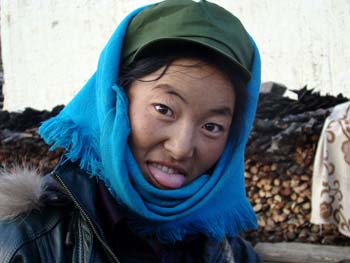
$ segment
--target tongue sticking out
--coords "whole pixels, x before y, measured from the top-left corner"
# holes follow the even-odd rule
[[[154,181],[155,181],[160,185],[166,188],[174,189],[179,188],[184,185],[186,179],[184,175],[183,174],[175,173],[167,173],[162,170],[159,168],[149,163],[148,167],[151,174],[150,175]]]

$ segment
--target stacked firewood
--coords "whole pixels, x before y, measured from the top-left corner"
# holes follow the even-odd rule
[[[57,164],[63,152],[63,150],[49,151],[49,146],[41,139],[37,133],[37,128],[31,128],[33,129],[28,129],[23,132],[19,132],[8,130],[0,130],[0,168],[4,168],[9,169],[14,166],[21,166],[38,169],[41,174],[49,173]]]
[[[51,152],[49,150],[49,146],[38,136],[37,129],[41,122],[57,114],[64,106],[57,106],[51,111],[39,111],[29,108],[21,113],[10,113],[6,111],[0,111],[0,168],[9,168],[15,165],[29,166],[37,169],[43,174],[47,173],[54,168],[63,152],[62,150],[58,150]]]
[[[334,106],[347,100],[343,97],[322,96],[304,88],[296,92],[298,99],[294,100],[271,93],[260,95],[259,105],[253,129],[246,148],[246,169],[245,173],[247,194],[257,215],[259,228],[257,232],[250,233],[248,237],[252,242],[263,241],[273,242],[288,241],[343,245],[350,244],[350,239],[343,236],[338,232],[335,226],[330,225],[318,226],[310,223],[311,209],[311,187],[314,156],[324,122]]]
[[[293,100],[283,96],[275,89],[268,93],[261,93],[255,123],[246,148],[246,169],[245,173],[246,181],[246,192],[257,215],[259,229],[244,235],[247,239],[254,243],[261,241],[275,242],[290,241],[339,245],[350,245],[350,240],[339,233],[334,225],[326,225],[321,227],[310,223],[311,204],[311,189],[313,161],[319,137],[325,120],[334,106],[347,100],[343,97],[323,96],[305,88],[295,92],[299,99]],[[50,171],[59,161],[62,151],[48,152],[49,147],[37,136],[37,128],[42,121],[58,113],[62,107],[57,107],[51,112],[28,109],[21,114],[0,111],[0,166],[11,166],[17,163],[22,163],[39,168],[44,173]]]

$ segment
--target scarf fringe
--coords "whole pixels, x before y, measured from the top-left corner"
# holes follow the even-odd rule
[[[178,241],[184,240],[184,238],[191,236],[195,236],[201,233],[207,237],[215,240],[220,241],[227,237],[231,238],[236,236],[243,232],[254,229],[257,229],[256,216],[252,211],[248,202],[240,204],[234,211],[230,211],[225,214],[213,215],[212,218],[200,219],[190,222],[184,221],[180,224],[174,226],[174,224],[164,224],[163,226],[159,226],[157,222],[154,223],[154,228],[149,228],[145,229],[145,225],[136,220],[131,220],[130,225],[137,234],[141,236],[146,236],[155,235],[161,243],[169,244],[173,244]]]
[[[62,148],[66,150],[64,156],[66,161],[71,160],[69,161],[75,162],[79,160],[80,168],[91,175],[97,175],[101,174],[102,168],[102,163],[95,149],[92,138],[91,138],[83,133],[82,129],[71,120],[64,118],[60,115],[48,120],[42,123],[38,131],[41,136],[47,144],[52,146],[48,149],[52,151],[58,148]]]

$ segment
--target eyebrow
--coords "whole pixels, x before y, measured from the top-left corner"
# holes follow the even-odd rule
[[[210,112],[214,114],[228,116],[232,117],[233,115],[233,113],[230,107],[223,106],[223,107],[212,109],[209,110]]]
[[[180,94],[173,90],[175,88],[170,85],[166,84],[161,84],[159,85],[158,85],[152,88],[153,89],[165,88],[166,89],[166,93],[172,95],[179,97],[185,104],[189,104],[188,103],[185,98],[180,95]]]
[[[213,108],[208,111],[214,115],[220,115],[232,117],[233,115],[232,109],[231,108],[226,106],[221,106],[223,107]],[[165,88],[166,89],[166,93],[179,97],[184,103],[188,104],[188,103],[185,98],[183,98],[180,94],[173,90],[174,88],[173,86],[166,84],[160,84],[152,88],[153,89]]]

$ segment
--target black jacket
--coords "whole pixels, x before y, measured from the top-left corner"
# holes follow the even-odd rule
[[[42,191],[38,196],[40,208],[27,211],[19,211],[17,218],[9,218],[0,221],[0,262],[77,262],[121,262],[108,244],[96,211],[96,180],[92,179],[76,165],[71,163],[66,163],[49,175],[42,177]],[[204,243],[203,252],[200,258],[191,259],[187,262],[260,262],[258,256],[247,242],[238,237],[231,239],[226,239],[221,242],[206,239]],[[122,262],[145,262],[141,261],[135,261],[131,254],[129,259],[123,258]],[[0,196],[6,193],[0,181]],[[0,214],[0,219],[5,216]]]

